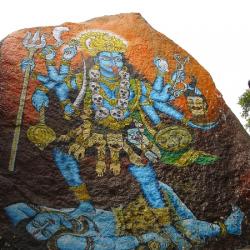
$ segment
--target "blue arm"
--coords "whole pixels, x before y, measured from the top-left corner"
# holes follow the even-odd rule
[[[70,69],[69,65],[67,64],[61,64],[59,71],[59,75],[67,75],[69,73]]]
[[[164,77],[160,75],[158,75],[155,80],[153,84],[153,90],[161,92],[160,91],[162,90],[164,81]]]
[[[63,84],[57,85],[55,88],[55,92],[60,102],[65,100],[69,98],[69,90],[68,86],[64,83]]]
[[[47,68],[48,74],[50,79],[56,82],[63,82],[65,78],[68,75],[66,74],[58,74],[58,72],[55,66],[51,65],[48,65]],[[65,69],[64,71],[66,72]]]
[[[49,103],[49,99],[46,93],[45,94],[42,90],[38,89],[33,93],[32,98],[32,104],[38,113],[43,106],[48,107]]]
[[[150,95],[150,97],[153,101],[166,102],[174,99],[174,98],[169,92],[169,88],[170,90],[171,86],[170,84],[166,84],[159,92],[157,89],[157,91],[153,89]]]
[[[74,90],[77,90],[78,88],[77,81],[76,83],[76,78],[74,78],[76,77],[72,78],[70,82],[71,86]]]
[[[50,79],[49,78],[49,77],[44,75],[38,74],[37,76],[37,80],[41,82],[43,84],[44,84],[48,83]]]

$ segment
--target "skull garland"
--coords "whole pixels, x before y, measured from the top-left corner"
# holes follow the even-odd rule
[[[98,93],[98,92],[100,88],[99,84],[96,82],[90,82],[89,86],[90,84],[90,89],[92,92],[93,93]]]
[[[120,75],[121,79],[129,80],[130,76],[131,75],[127,72],[127,68],[124,69],[119,72],[119,77]]]
[[[122,109],[127,109],[128,105],[128,100],[126,99],[119,99],[118,102],[118,107]]]
[[[89,74],[89,78],[94,81],[98,81],[98,80],[100,77],[100,71],[96,68],[94,67],[90,69]]]
[[[123,120],[124,118],[124,113],[121,109],[117,108],[115,108],[110,111],[111,116],[112,116],[117,120]]]
[[[103,97],[99,94],[94,94],[92,97],[92,99],[93,103],[97,106],[102,106],[103,102]]]
[[[120,88],[119,94],[122,99],[128,99],[129,95],[129,91],[126,89],[124,89]]]
[[[130,83],[129,78],[130,80],[130,74],[128,73],[126,68],[122,69],[119,73],[120,78],[120,82],[117,101],[117,105],[115,106],[110,110],[104,106],[103,101],[104,103],[104,99],[103,97],[100,93],[100,83],[99,85],[100,77],[100,72],[94,65],[94,67],[90,69],[89,74],[90,81],[89,83],[89,87],[92,93],[92,101],[95,106],[96,106],[95,115],[95,119],[98,120],[104,119],[110,115],[117,120],[123,120],[125,117],[125,110],[128,108],[130,91],[129,92]]]
[[[104,107],[99,107],[96,111],[95,115],[95,119],[98,120],[104,119],[104,118],[108,117],[109,113],[109,110]]]
[[[129,80],[125,79],[121,81],[120,85],[121,89],[127,89],[128,90],[130,86],[130,84]]]

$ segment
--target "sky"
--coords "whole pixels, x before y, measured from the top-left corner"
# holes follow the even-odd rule
[[[211,75],[215,83],[217,88],[222,94],[225,101],[241,122],[245,123],[244,119],[240,117],[241,108],[238,104],[238,98],[248,87],[247,83],[250,78],[250,0],[157,0],[98,0],[94,1],[86,0],[72,0],[68,1],[62,0],[41,1],[27,0],[1,0],[0,29],[0,40],[16,30],[36,26],[59,25],[65,22],[82,22],[99,16],[133,12],[139,12],[150,24],[154,28],[167,36],[193,56]]]

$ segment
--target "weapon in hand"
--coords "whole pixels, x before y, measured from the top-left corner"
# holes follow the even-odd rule
[[[27,91],[28,84],[29,82],[30,74],[32,70],[31,66],[28,66],[25,71],[22,90],[19,102],[19,106],[16,121],[14,135],[12,143],[11,154],[8,168],[12,173],[14,170],[15,162],[17,151],[20,135],[22,120],[24,109]],[[28,59],[33,59],[34,55],[37,50],[46,46],[46,42],[45,37],[43,34],[40,38],[40,34],[38,30],[37,33],[36,31],[34,35],[32,38],[32,33],[28,32],[23,41],[23,43],[24,47],[28,50],[29,54],[28,55]]]
[[[181,58],[182,57],[178,54],[175,54],[174,57],[177,63],[176,69],[172,76],[172,90],[174,97],[178,97],[184,93],[187,89],[187,84],[185,83],[184,82],[186,76],[185,71],[185,66],[188,61],[189,63],[189,57]],[[180,89],[176,87],[178,83],[182,83],[183,84],[183,88]]]
[[[33,143],[42,151],[51,143],[56,139],[56,135],[53,129],[49,127],[45,124],[45,107],[43,106],[40,110],[40,114],[39,123],[36,125],[30,127],[27,132],[27,136],[29,140]]]
[[[86,71],[86,63],[84,59],[83,60],[83,81],[81,89],[78,95],[73,104],[76,108],[80,108],[79,107],[81,104],[84,98],[86,91],[87,86]]]

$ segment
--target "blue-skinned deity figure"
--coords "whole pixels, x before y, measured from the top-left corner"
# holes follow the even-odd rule
[[[58,142],[68,144],[68,152],[56,145],[52,151],[54,163],[64,178],[69,188],[74,194],[80,205],[74,209],[59,210],[37,210],[23,203],[12,205],[5,209],[14,224],[26,218],[32,218],[25,229],[37,240],[47,240],[53,238],[57,248],[62,250],[71,249],[124,249],[134,249],[141,244],[157,243],[158,249],[167,249],[172,242],[180,249],[192,247],[189,242],[203,242],[207,239],[225,234],[226,233],[240,235],[243,213],[237,206],[225,222],[216,224],[198,220],[168,185],[158,181],[153,166],[153,162],[163,159],[161,144],[152,139],[151,128],[157,133],[164,127],[164,122],[161,117],[165,116],[182,123],[190,128],[205,130],[212,129],[217,123],[201,125],[196,124],[186,119],[183,114],[174,107],[171,102],[187,90],[194,91],[201,95],[200,90],[195,86],[184,84],[184,89],[180,90],[176,89],[175,85],[185,80],[185,67],[177,67],[171,78],[172,83],[164,83],[164,76],[168,71],[168,65],[167,60],[156,57],[153,62],[157,70],[157,74],[152,85],[145,81],[135,78],[126,63],[124,54],[128,45],[124,40],[108,32],[90,31],[82,34],[79,38],[80,48],[85,50],[93,56],[94,64],[84,76],[79,77],[70,71],[70,63],[77,53],[77,46],[69,45],[64,49],[63,58],[58,70],[54,62],[56,51],[51,45],[43,49],[48,75],[37,74],[37,79],[40,83],[32,97],[32,104],[38,113],[42,107],[48,107],[49,103],[48,91],[53,91],[61,105],[66,119],[73,119],[80,114],[82,125],[57,139]],[[97,150],[96,169],[97,175],[101,178],[109,168],[114,175],[119,175],[121,170],[120,159],[120,151],[125,150],[130,158],[128,165],[128,171],[140,185],[141,197],[129,206],[124,208],[115,208],[113,212],[96,209],[93,204],[86,184],[80,173],[80,167],[79,160],[84,157],[86,148],[95,146]],[[85,92],[82,96],[82,105],[80,109],[76,108],[69,96],[71,90],[81,92],[83,87]],[[30,60],[23,60],[22,65],[23,70],[28,64],[34,69],[34,62]],[[111,164],[106,166],[106,148],[110,151]],[[134,152],[132,143],[137,143],[140,154]],[[155,224],[152,218],[157,218],[158,223],[157,230],[151,226]],[[58,234],[61,228],[66,228],[66,233]],[[138,124],[144,125],[146,129],[142,130],[138,128]],[[143,136],[136,136],[137,129],[142,132]],[[131,223],[138,218],[138,225]],[[133,132],[134,140],[128,139],[133,136],[129,132]],[[134,213],[135,218],[127,216]],[[138,212],[138,206],[143,208]],[[164,158],[169,157],[165,152]]]
[[[176,211],[175,218],[170,221],[168,209],[161,209],[162,215],[156,220],[157,214],[157,210],[150,208],[142,197],[139,197],[136,202],[124,208],[117,208],[112,211],[108,211],[100,209],[95,209],[91,204],[91,210],[88,203],[86,207],[82,206],[82,213],[72,216],[73,209],[53,209],[42,206],[36,206],[24,203],[19,203],[13,204],[5,208],[6,213],[10,219],[14,226],[18,226],[20,222],[26,220],[26,231],[35,239],[39,241],[47,241],[48,249],[71,250],[90,249],[101,250],[105,249],[110,250],[125,250],[136,249],[139,245],[147,246],[151,249],[156,249],[163,250],[172,248],[179,249],[191,249],[193,243],[197,246],[203,244],[206,240],[225,235],[225,234],[238,235],[241,233],[241,225],[244,215],[238,207],[234,207],[233,211],[223,223],[212,223],[198,220],[193,214],[181,201],[171,188],[166,184],[158,182],[161,191],[168,199],[168,205],[173,207]],[[151,215],[151,221],[144,221],[144,229],[148,227],[149,231],[141,231],[142,222],[137,220],[143,217],[143,212]],[[145,211],[138,211],[138,206],[142,206]],[[123,217],[129,213],[131,217]],[[133,213],[133,209],[137,211]]]

